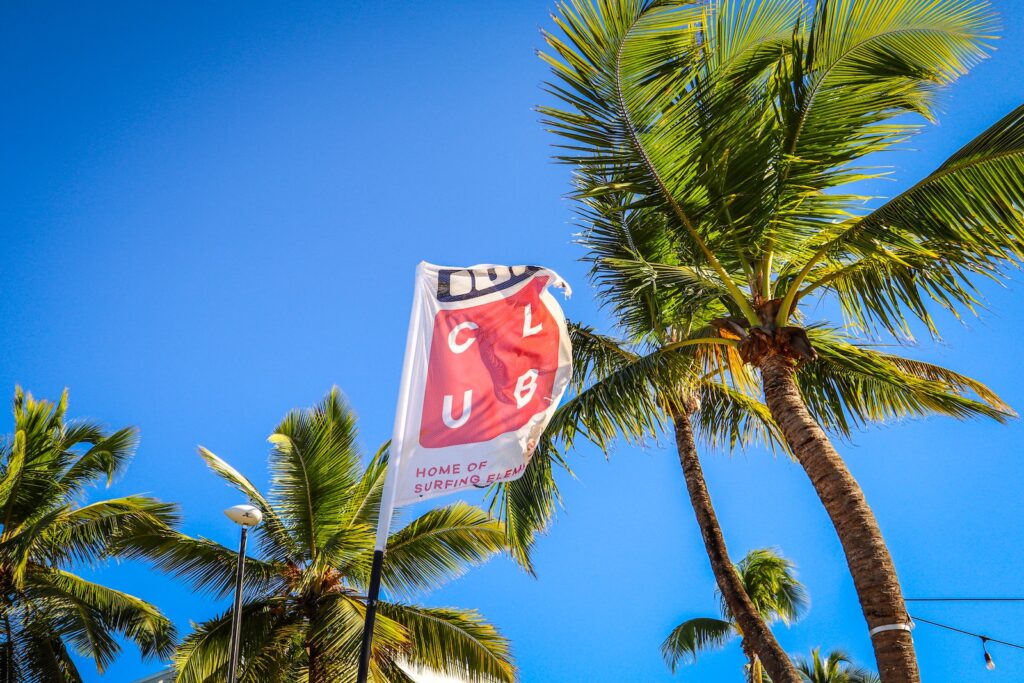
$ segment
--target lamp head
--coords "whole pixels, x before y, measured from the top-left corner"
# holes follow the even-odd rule
[[[251,505],[243,504],[234,506],[225,510],[224,514],[234,522],[242,526],[249,527],[256,527],[262,520],[262,512],[256,507]]]
[[[994,670],[996,666],[994,661],[987,649],[988,638],[983,637],[981,638],[983,649],[985,665],[988,670]]]

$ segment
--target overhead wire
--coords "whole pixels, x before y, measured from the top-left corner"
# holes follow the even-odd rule
[[[969,631],[912,615],[910,615],[914,621],[929,624],[941,628],[967,635],[975,637],[987,642],[995,643],[1019,649],[1024,650],[1024,645],[1019,644],[990,637],[982,634]]]
[[[926,598],[905,598],[905,602],[1024,602],[1024,597],[928,597]]]

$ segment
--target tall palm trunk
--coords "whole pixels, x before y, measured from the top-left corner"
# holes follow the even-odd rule
[[[677,447],[691,503],[695,513],[714,576],[725,602],[741,630],[744,650],[750,659],[757,655],[774,683],[800,683],[801,679],[795,668],[756,609],[743,586],[739,575],[729,557],[722,532],[706,485],[695,443],[690,413],[679,411],[673,417]]]
[[[327,683],[328,679],[322,649],[314,639],[308,646],[308,683]]]
[[[3,679],[4,683],[14,683],[14,639],[7,605],[5,605],[3,617],[5,637],[4,650],[4,675]]]
[[[910,622],[896,571],[876,520],[858,484],[824,432],[810,414],[797,387],[793,362],[783,355],[769,354],[759,362],[767,406],[780,427],[789,446],[809,477],[836,530],[845,554],[868,626],[872,630],[888,627],[875,633],[871,639],[882,683],[919,683],[920,676],[909,626]]]

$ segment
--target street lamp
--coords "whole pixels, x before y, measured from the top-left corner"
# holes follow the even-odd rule
[[[257,526],[262,520],[262,512],[253,505],[235,505],[224,511],[225,515],[234,522],[241,526],[241,535],[237,561],[235,591],[231,625],[231,634],[229,658],[228,683],[237,683],[237,679],[240,643],[242,594],[242,588],[247,536],[249,528]]]

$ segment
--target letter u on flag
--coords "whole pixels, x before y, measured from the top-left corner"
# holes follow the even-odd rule
[[[522,475],[571,377],[571,348],[563,313],[548,287],[569,288],[555,272],[541,267],[480,265],[466,268],[450,268],[421,263],[417,270],[414,299],[390,457],[395,506],[512,480]]]

